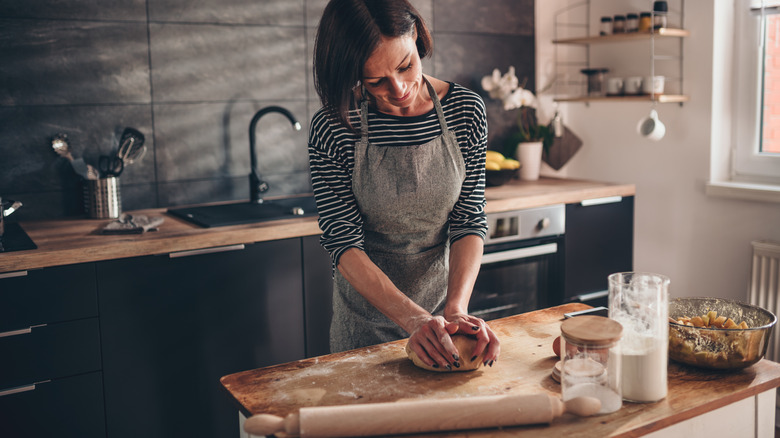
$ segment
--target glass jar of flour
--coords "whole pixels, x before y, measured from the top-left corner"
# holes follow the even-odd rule
[[[599,414],[613,413],[622,407],[621,384],[621,357],[619,351],[619,345],[622,329],[619,323],[601,316],[583,315],[567,319],[561,325],[561,353],[562,357],[561,376],[561,388],[563,401],[583,396],[598,398],[602,404]]]
[[[609,317],[622,325],[623,332],[620,344],[622,360],[622,395],[624,400],[635,402],[654,402],[666,398],[667,392],[668,342],[668,289],[670,281],[668,277],[659,274],[635,272],[614,273],[608,277],[609,297]]]

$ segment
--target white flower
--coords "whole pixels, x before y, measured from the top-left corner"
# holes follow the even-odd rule
[[[537,108],[537,101],[533,93],[527,89],[517,88],[511,93],[509,95],[502,99],[504,110],[510,110],[523,107],[528,107]]]
[[[525,107],[537,108],[537,99],[531,91],[519,87],[519,81],[515,74],[515,70],[514,66],[510,66],[506,74],[502,76],[499,69],[494,69],[492,75],[483,77],[481,82],[482,88],[488,92],[490,97],[502,101],[504,110],[510,110]]]
[[[491,76],[484,76],[482,79],[481,84],[484,90],[489,92],[491,98],[502,100],[511,94],[518,87],[519,82],[515,74],[515,70],[513,66],[510,66],[508,72],[502,76],[498,69],[494,69]]]

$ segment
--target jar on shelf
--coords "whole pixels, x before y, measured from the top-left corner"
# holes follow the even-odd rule
[[[635,13],[628,13],[626,16],[626,32],[638,32],[639,15]]]
[[[626,17],[623,15],[615,15],[613,20],[613,34],[624,33],[626,30]]]
[[[604,85],[605,75],[609,70],[606,68],[587,68],[580,71],[587,76],[587,95],[596,97],[604,95]]]
[[[668,5],[666,1],[661,0],[661,1],[654,1],[653,22],[653,28],[658,29],[667,27],[667,21]]]
[[[600,415],[614,412],[622,408],[621,376],[621,359],[619,343],[623,329],[620,323],[602,316],[583,315],[570,318],[561,323],[562,354],[561,369],[561,389],[563,401],[583,396],[599,398],[601,405]]]
[[[648,32],[652,29],[653,25],[653,20],[651,12],[641,12],[640,14],[638,26],[638,32]]]
[[[600,35],[602,36],[611,35],[613,31],[613,22],[612,17],[606,17],[606,16],[601,18],[600,27]]]

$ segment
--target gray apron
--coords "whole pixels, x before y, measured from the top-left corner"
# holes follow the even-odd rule
[[[441,310],[446,298],[448,275],[448,217],[459,197],[466,173],[465,164],[454,132],[449,131],[438,96],[428,80],[424,78],[434,105],[442,131],[441,135],[429,142],[418,146],[373,146],[368,141],[368,101],[361,102],[361,139],[356,146],[352,188],[364,221],[364,246],[366,254],[402,292],[423,308],[432,313]],[[333,313],[330,335],[331,352],[337,352],[400,339],[409,335],[373,306],[336,270],[334,278]]]

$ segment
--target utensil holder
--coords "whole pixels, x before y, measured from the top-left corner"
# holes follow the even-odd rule
[[[95,180],[86,180],[84,188],[84,199],[85,209],[90,218],[100,219],[111,218],[118,218],[122,209],[121,196],[118,177],[108,177]]]

